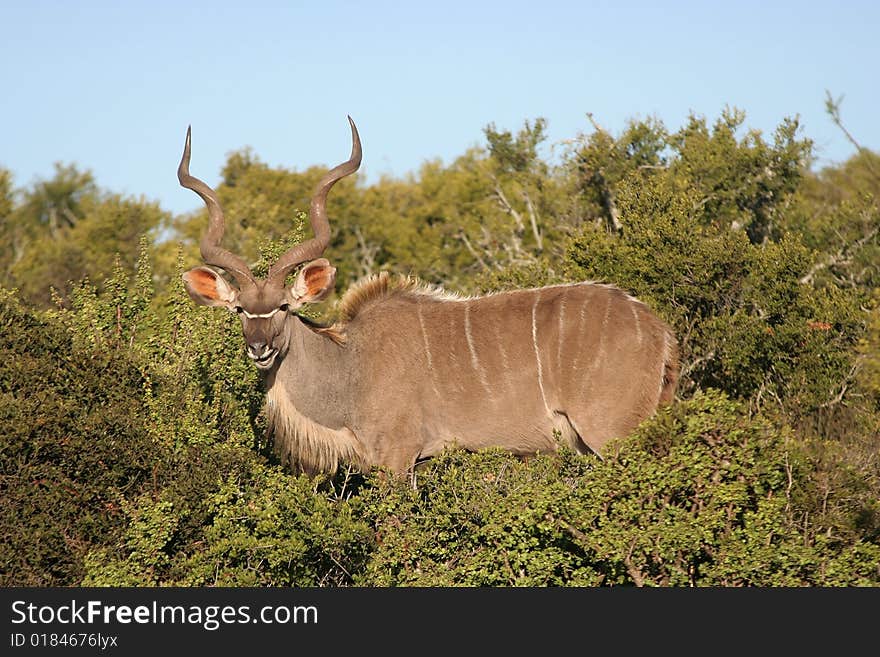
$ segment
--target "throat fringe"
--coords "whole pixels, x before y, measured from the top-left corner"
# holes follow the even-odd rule
[[[293,469],[312,475],[319,473],[335,474],[342,462],[349,463],[364,472],[369,468],[362,447],[353,432],[346,428],[337,430],[326,427],[303,415],[294,405],[286,389],[276,382],[267,392],[266,409],[270,430],[273,436],[275,449],[283,461]]]

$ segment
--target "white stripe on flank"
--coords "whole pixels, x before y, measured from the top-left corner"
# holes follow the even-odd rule
[[[417,304],[417,314],[421,330],[428,368],[433,389],[439,398],[441,395],[437,386],[431,351],[430,349],[424,321],[421,310],[421,306]]]
[[[508,385],[512,390],[513,383],[512,379],[509,375],[509,364],[507,355],[504,346],[504,340],[501,334],[501,322],[492,322],[494,328],[495,340],[500,352],[502,372],[501,378],[508,381]]]
[[[582,337],[578,342],[578,349],[574,352],[570,368],[572,372],[576,372],[581,353],[584,349],[583,341],[584,329],[584,325],[586,318],[586,309],[590,302],[588,295],[581,306],[579,313],[579,321],[577,334]]]
[[[594,372],[598,368],[600,360],[604,358],[605,345],[607,330],[607,324],[609,319],[612,299],[612,295],[608,294],[607,300],[599,335],[599,343],[594,361],[591,368]]]
[[[477,355],[471,332],[470,313],[470,303],[466,300],[464,307],[464,317],[465,335],[470,353],[472,366],[479,376],[480,380],[490,399],[495,400],[488,382],[485,371],[480,364]]]
[[[579,315],[580,317],[580,324],[579,324],[581,331],[586,317],[586,308],[589,303],[589,297],[586,297],[581,307]]]
[[[564,295],[560,297],[560,307],[558,327],[557,356],[557,370],[561,373],[562,367],[562,349],[565,313],[565,297]]]
[[[534,304],[532,310],[532,332],[533,344],[537,366],[537,379],[543,402],[546,410],[550,414],[550,409],[547,401],[543,383],[543,376],[542,367],[537,340],[536,310],[540,299],[540,292],[536,291]]]
[[[631,303],[630,308],[634,318],[636,327],[636,334],[638,346],[641,347],[642,343],[642,332],[640,324],[640,320],[638,316],[638,313],[633,303]]]

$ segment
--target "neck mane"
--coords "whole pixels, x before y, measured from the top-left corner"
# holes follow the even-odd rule
[[[333,429],[318,423],[305,415],[296,407],[293,396],[284,381],[275,376],[276,372],[267,379],[266,412],[270,432],[273,436],[275,449],[284,463],[311,475],[320,472],[334,473],[344,461],[365,471],[369,466],[363,447],[349,428]]]

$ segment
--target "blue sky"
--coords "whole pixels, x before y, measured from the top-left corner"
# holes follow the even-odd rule
[[[548,146],[590,131],[587,111],[609,130],[619,131],[629,118],[657,117],[674,130],[693,112],[714,121],[727,104],[747,111],[747,125],[770,135],[784,117],[800,115],[804,134],[815,141],[819,165],[843,161],[855,151],[824,112],[825,89],[844,97],[842,112],[847,129],[866,147],[880,151],[880,37],[880,3],[866,1],[814,2],[641,2],[537,1],[351,2],[181,1],[119,2],[1,0],[0,11],[0,165],[11,170],[18,188],[52,175],[54,162],[74,163],[93,172],[101,188],[155,201],[176,214],[201,207],[198,197],[177,185],[176,171],[187,124],[193,124],[193,173],[215,186],[227,153],[248,146],[267,164],[301,170],[311,165],[332,165],[346,158],[350,147],[346,113],[356,119],[364,144],[363,171],[370,182],[385,174],[402,177],[433,157],[448,163],[471,146],[483,144],[482,128],[489,123],[514,131],[537,116],[548,119]]]

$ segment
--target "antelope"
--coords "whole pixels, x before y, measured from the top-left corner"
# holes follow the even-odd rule
[[[477,297],[458,296],[410,277],[383,273],[366,277],[345,292],[338,304],[338,320],[322,325],[297,314],[298,309],[324,299],[334,288],[336,269],[322,256],[330,241],[330,225],[325,206],[332,185],[359,169],[363,152],[355,122],[348,116],[353,140],[350,158],[329,171],[318,184],[310,201],[309,218],[314,237],[289,249],[269,269],[265,279],[255,278],[245,260],[220,246],[224,231],[224,214],[215,191],[189,173],[192,129],[188,129],[178,173],[179,183],[202,197],[209,214],[209,225],[199,245],[203,262],[229,274],[237,285],[230,284],[216,269],[200,265],[182,274],[185,288],[196,304],[226,308],[240,317],[247,355],[261,372],[266,392],[266,414],[277,454],[294,472],[333,473],[344,463],[364,472],[376,467],[401,475],[450,446],[473,451],[496,446],[522,456],[557,451],[562,443],[582,453],[599,453],[609,440],[626,435],[674,396],[678,377],[677,342],[670,328],[644,304],[613,285],[585,282],[495,293]],[[302,264],[291,285],[285,279]]]

